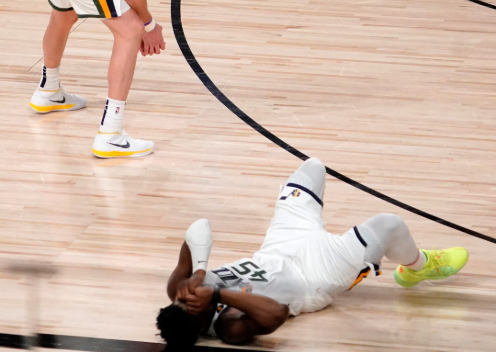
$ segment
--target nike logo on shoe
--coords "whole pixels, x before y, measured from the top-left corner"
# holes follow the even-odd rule
[[[208,261],[198,261],[198,263],[201,263],[206,262]]]
[[[62,104],[65,103],[66,99],[64,96],[62,100],[50,100],[51,102],[58,103]]]
[[[110,144],[118,147],[125,148],[126,148],[126,149],[130,147],[130,143],[127,141],[128,142],[124,145],[115,144],[108,142]]]

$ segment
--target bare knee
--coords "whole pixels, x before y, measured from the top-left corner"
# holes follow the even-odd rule
[[[129,37],[135,39],[139,41],[141,41],[143,37],[145,32],[143,23],[142,22],[139,18],[138,16],[134,16],[132,21],[129,22]]]
[[[129,10],[118,18],[108,19],[103,22],[112,32],[116,40],[123,40],[126,42],[134,41],[132,42],[141,42],[142,39],[145,32],[143,23],[138,16],[133,10]]]

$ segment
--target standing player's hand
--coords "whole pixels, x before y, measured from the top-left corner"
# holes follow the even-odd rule
[[[208,308],[210,304],[214,290],[212,287],[196,287],[194,295],[188,295],[186,298],[186,304],[188,312],[193,313],[191,314],[197,315]]]
[[[162,32],[163,28],[160,24],[156,23],[155,28],[150,32],[144,34],[140,49],[141,54],[144,56],[156,54],[160,54],[161,50],[165,50],[166,45],[163,36]]]

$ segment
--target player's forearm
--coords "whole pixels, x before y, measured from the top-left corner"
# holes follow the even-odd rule
[[[265,329],[264,333],[270,333],[274,331],[286,321],[289,315],[289,309],[287,305],[283,305],[271,298],[259,295],[231,291],[226,289],[221,289],[221,303],[228,305],[241,311],[248,315],[252,320]]]
[[[148,9],[147,2],[147,0],[126,0],[126,1],[131,8],[136,12],[144,24],[149,23],[152,19],[152,17]]]
[[[191,254],[188,246],[185,241],[181,248],[179,259],[178,263],[175,269],[171,275],[168,282],[167,289],[168,295],[172,301],[176,296],[178,283],[192,276],[192,265]]]

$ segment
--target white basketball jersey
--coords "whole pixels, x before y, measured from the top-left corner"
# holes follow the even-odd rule
[[[209,285],[215,284],[222,288],[226,288],[230,290],[242,292],[249,292],[260,295],[269,297],[279,302],[288,306],[292,315],[299,315],[305,299],[305,284],[301,277],[294,266],[289,259],[279,256],[265,255],[257,252],[252,259],[244,258],[211,271],[207,272],[204,284]]]

